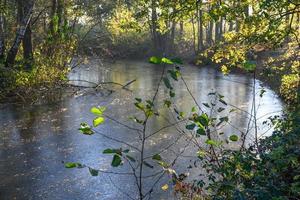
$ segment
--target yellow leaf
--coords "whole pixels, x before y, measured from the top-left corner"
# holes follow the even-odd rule
[[[168,190],[169,187],[168,184],[166,184],[164,185],[160,188],[164,191]]]
[[[98,117],[94,119],[93,122],[94,127],[96,127],[103,123],[104,123],[105,119],[102,117]]]

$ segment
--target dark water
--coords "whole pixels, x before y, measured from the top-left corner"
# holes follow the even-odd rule
[[[71,80],[86,80],[94,83],[112,81],[124,84],[135,79],[137,80],[128,87],[131,91],[122,89],[117,86],[106,85],[97,91],[86,89],[79,92],[73,97],[66,98],[60,102],[36,106],[22,106],[7,105],[2,107],[0,111],[0,199],[6,200],[15,199],[79,199],[128,199],[114,184],[133,197],[137,196],[133,177],[130,176],[100,173],[98,177],[91,177],[87,169],[65,169],[61,161],[69,161],[80,162],[98,169],[117,172],[126,172],[130,169],[126,164],[118,169],[114,169],[110,166],[111,156],[100,153],[107,148],[127,147],[117,142],[112,141],[98,134],[91,136],[78,134],[79,123],[84,121],[91,122],[94,116],[88,112],[92,106],[106,106],[108,115],[124,123],[135,126],[127,117],[137,114],[132,102],[135,97],[151,98],[157,86],[162,68],[142,62],[132,61],[120,61],[113,64],[100,64],[96,59],[88,64],[77,69],[69,76]],[[182,69],[182,73],[195,97],[199,103],[208,102],[209,98],[207,94],[212,91],[217,91],[222,94],[227,102],[250,113],[252,104],[252,79],[243,75],[233,74],[225,77],[213,68],[206,67],[201,69],[193,66],[187,66]],[[195,156],[195,148],[186,137],[180,137],[175,129],[166,129],[147,141],[146,146],[146,156],[150,156],[176,141],[176,145],[170,147],[167,151],[162,153],[163,157],[170,161],[180,152],[184,152],[174,166],[178,173],[190,171],[191,177],[197,178],[202,169],[186,169],[194,160],[189,156]],[[262,124],[268,116],[281,113],[282,105],[276,94],[267,88],[263,98],[259,98],[260,81],[256,81],[257,97],[257,109],[259,133],[265,135],[271,134],[268,127]],[[105,124],[98,129],[101,133],[129,143],[136,146],[140,145],[139,138],[136,132],[126,128],[107,119]],[[230,114],[230,122],[233,126],[227,126],[223,128],[225,138],[234,133],[238,135],[247,128],[248,120],[244,111]],[[180,110],[189,111],[194,104],[192,100],[188,95],[183,83],[179,81],[176,85],[177,104]],[[149,134],[174,121],[168,111],[163,109],[160,116],[150,121],[147,132]],[[168,177],[163,177],[156,186],[152,199],[175,199],[171,191],[164,192],[159,188],[168,182]],[[159,104],[168,94],[167,90],[161,87],[158,94]],[[144,180],[145,188],[150,187],[159,176],[154,176]],[[152,169],[146,169],[146,174],[150,175],[161,170],[156,167]],[[238,147],[238,143],[229,143],[227,147],[234,148]],[[254,136],[250,134],[246,142],[251,142]],[[76,81],[73,84],[89,85],[90,84]],[[134,150],[131,155],[137,155]]]

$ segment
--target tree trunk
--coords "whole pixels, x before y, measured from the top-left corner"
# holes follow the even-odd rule
[[[184,31],[184,22],[182,21],[180,21],[180,32],[179,30],[180,39],[183,39]]]
[[[211,46],[213,42],[212,39],[213,27],[214,23],[212,19],[209,23],[208,28],[207,36],[206,37],[208,46]]]
[[[219,40],[219,36],[220,26],[219,18],[215,23],[215,42],[216,44]]]
[[[31,25],[29,21],[24,37],[22,41],[23,53],[23,58],[25,62],[24,68],[27,70],[30,70],[31,68],[32,63],[33,59],[33,53],[32,36]],[[18,16],[17,18],[19,26],[21,23],[22,25],[22,21],[28,9],[28,6],[26,0],[18,0]]]
[[[26,70],[31,70],[32,64],[34,58],[33,57],[33,51],[32,38],[32,34],[30,22],[29,23],[26,30],[23,40],[22,45],[23,43],[23,55],[25,62],[25,66],[24,66]]]
[[[193,37],[193,48],[196,56],[197,53],[196,44],[196,33],[194,19],[194,15],[192,15],[192,23]]]
[[[223,19],[223,23],[222,34],[223,37],[224,33],[226,33],[227,31],[227,24],[226,19],[227,18]]]
[[[198,3],[197,4],[197,17],[198,21],[197,19],[198,31],[198,46],[197,48],[198,52],[199,52],[204,49],[203,46],[204,46],[203,43],[203,24],[202,15],[203,15],[201,6],[201,2],[200,2]]]
[[[26,4],[26,6],[24,6],[24,16],[19,25],[14,42],[8,53],[6,60],[5,66],[7,67],[11,67],[14,65],[16,56],[18,52],[20,45],[25,36],[26,32],[32,16],[32,12],[34,3],[33,1],[27,1]],[[18,0],[20,1],[22,0]]]
[[[245,12],[245,16],[248,17],[249,17],[249,5],[245,5],[244,12]]]
[[[239,32],[240,28],[239,20],[238,17],[236,17],[235,22],[235,31],[238,32]],[[239,0],[237,1],[237,5],[239,8],[240,4]],[[234,1],[234,5],[235,7],[235,3]]]
[[[57,11],[56,12],[57,8],[57,0],[52,0],[51,12],[50,16],[50,20],[49,29],[52,36],[54,36],[56,31],[56,26],[55,28],[56,24],[55,19]]]
[[[5,25],[4,25],[5,23],[5,19],[3,14],[1,12],[0,14],[0,62],[4,60],[5,54]],[[4,5],[5,7],[5,2],[3,3]],[[1,4],[3,2],[1,1],[0,1]]]
[[[240,25],[238,19],[236,19],[235,27],[235,31],[238,32],[239,32],[240,28]]]
[[[171,29],[170,34],[168,38],[167,45],[168,43],[167,52],[165,53],[169,54],[173,54],[175,50],[175,38],[176,24],[175,20],[173,20]]]
[[[157,30],[158,28],[157,19],[156,4],[156,0],[152,0],[151,11],[151,24],[152,36],[152,40],[154,48],[156,52],[156,53],[160,53],[159,50],[160,52],[159,35],[159,34]]]
[[[65,22],[64,15],[64,11],[65,5],[64,7],[65,1],[63,0],[52,0],[51,10],[50,19],[50,24],[49,26],[50,32],[53,37],[57,37],[57,34],[62,32],[62,28]]]
[[[221,40],[223,36],[223,17],[220,17],[219,28],[218,35],[218,39]]]
[[[234,22],[230,21],[229,26],[229,31],[233,31],[233,23]]]
[[[62,33],[62,28],[64,25],[64,2],[65,4],[64,0],[58,0],[57,6],[57,10],[58,24],[58,32],[61,33]]]

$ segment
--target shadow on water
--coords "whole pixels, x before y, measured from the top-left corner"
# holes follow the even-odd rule
[[[90,137],[78,134],[78,127],[80,123],[85,121],[90,122],[93,117],[89,112],[90,107],[100,105],[107,107],[107,111],[110,116],[123,122],[133,125],[127,117],[137,114],[132,103],[135,97],[149,98],[153,95],[160,77],[161,67],[137,61],[120,61],[113,64],[101,64],[96,60],[91,60],[89,64],[80,67],[70,74],[70,80],[85,80],[96,83],[112,81],[124,84],[135,79],[138,80],[128,87],[132,92],[115,87],[113,94],[105,95],[105,90],[97,91],[86,90],[73,97],[69,97],[60,102],[46,105],[19,107],[8,105],[0,110],[0,121],[2,128],[0,135],[0,199],[117,199],[128,199],[112,185],[115,184],[134,196],[135,188],[133,177],[102,174],[97,177],[91,177],[88,171],[79,169],[69,170],[64,168],[62,161],[73,161],[84,163],[95,168],[106,170],[110,170],[111,157],[100,153],[107,148],[117,148],[121,145],[104,138],[100,135],[95,135]],[[215,69],[210,67],[198,68],[191,66],[187,66],[182,69],[182,73],[190,88],[199,103],[208,102],[208,92],[217,91],[224,96],[226,101],[248,112],[251,112],[252,96],[252,87],[253,79],[243,75],[233,74],[225,77]],[[174,129],[167,129],[155,137],[150,139],[146,146],[146,155],[150,155],[178,140],[178,145],[171,147],[169,152],[164,154],[166,158],[170,159],[178,153],[182,147],[188,144],[187,139],[178,137]],[[265,95],[261,99],[257,93],[259,101],[258,115],[259,119],[259,133],[265,133],[267,129],[262,123],[267,117],[280,112],[282,105],[279,99],[272,90],[266,89]],[[139,145],[138,136],[134,132],[108,120],[98,129],[103,133],[123,141],[127,141],[134,145]],[[244,112],[236,112],[229,117],[232,125],[224,128],[225,138],[234,133],[239,134],[239,130],[244,131],[248,121]],[[193,101],[188,95],[183,83],[179,82],[176,86],[176,101],[182,111],[189,111],[193,105]],[[148,132],[152,132],[166,125],[174,119],[165,108],[157,118],[151,121]],[[153,199],[173,199],[172,192],[162,192],[160,186],[167,182],[167,178],[160,181]],[[180,172],[185,172],[193,160],[185,158],[178,161],[174,167]],[[168,91],[161,86],[158,95],[158,105],[162,105],[162,100],[168,95]],[[195,155],[195,149],[194,145],[189,145],[184,155]],[[195,168],[189,170],[194,178],[200,173]],[[150,178],[144,181],[149,187],[155,179]],[[87,86],[88,83],[73,81],[74,84]],[[258,80],[256,84],[257,91],[262,87]],[[125,166],[118,170],[126,172],[127,170]],[[145,174],[150,174],[154,171],[147,170]],[[233,149],[235,144],[229,144]]]

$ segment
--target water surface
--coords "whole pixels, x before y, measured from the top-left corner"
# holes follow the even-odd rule
[[[124,84],[136,79],[136,81],[129,85],[127,90],[108,84],[96,90],[85,89],[81,90],[71,97],[66,98],[59,102],[33,106],[26,106],[4,105],[0,111],[0,122],[1,126],[0,137],[0,199],[6,200],[15,199],[88,199],[129,199],[115,185],[134,197],[136,193],[133,177],[102,173],[97,177],[91,177],[87,169],[65,169],[61,161],[70,161],[79,162],[102,170],[127,172],[129,168],[125,165],[119,169],[112,169],[110,165],[111,156],[100,153],[107,148],[127,147],[97,134],[92,136],[87,136],[77,133],[80,122],[91,122],[93,116],[88,110],[93,106],[107,106],[107,115],[131,126],[135,126],[127,117],[138,114],[133,105],[134,97],[141,97],[146,100],[153,96],[160,78],[162,67],[153,65],[140,61],[118,61],[112,64],[108,63],[100,64],[100,60],[92,60],[88,63],[76,69],[69,75],[71,80],[83,80],[96,83],[103,82],[114,82]],[[250,113],[251,111],[253,96],[253,78],[240,74],[232,74],[228,76],[224,76],[214,68],[210,67],[199,68],[187,65],[182,70],[183,76],[199,104],[209,102],[208,92],[216,91],[225,96],[224,98],[228,103]],[[195,156],[195,148],[186,137],[180,137],[175,129],[166,129],[147,141],[146,146],[146,156],[150,156],[176,141],[176,145],[171,147],[168,151],[163,153],[164,158],[171,160],[184,149],[183,157],[177,161],[174,167],[180,173],[189,171],[195,179],[201,170],[195,168],[187,169],[188,166],[193,164],[193,159],[188,156]],[[260,82],[256,81],[257,114],[259,119],[258,124],[258,130],[260,134],[266,135],[270,134],[269,127],[262,124],[268,117],[279,113],[283,106],[275,93],[266,87],[266,92],[262,98],[259,97],[259,92],[262,86]],[[97,129],[102,133],[137,146],[141,145],[137,133],[107,119],[105,124]],[[230,115],[231,126],[224,127],[224,139],[234,133],[240,135],[240,131],[245,131],[248,123],[246,112],[239,111]],[[179,81],[176,85],[176,101],[180,110],[188,112],[194,104],[183,83]],[[175,120],[165,108],[157,118],[150,121],[147,132],[151,133]],[[163,192],[160,188],[163,184],[168,183],[168,176],[159,181],[152,199],[175,199],[171,191]],[[168,96],[168,92],[164,87],[160,87],[158,95],[158,106]],[[144,182],[149,188],[158,177],[149,177]],[[80,81],[72,81],[73,84],[85,86],[94,85],[89,83]],[[155,169],[146,169],[146,174],[152,174],[160,169],[155,167]],[[238,144],[228,143],[229,148],[236,148]],[[247,141],[251,142],[253,136],[251,131]],[[226,112],[231,109],[228,105]],[[133,150],[132,155],[137,155]]]

